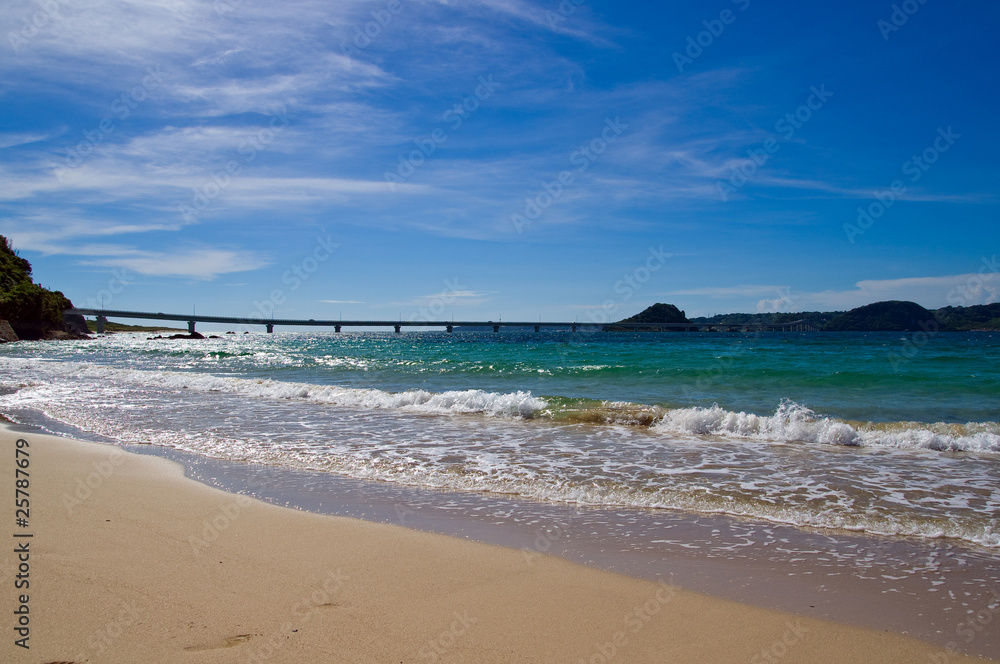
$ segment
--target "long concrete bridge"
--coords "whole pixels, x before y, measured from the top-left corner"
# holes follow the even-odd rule
[[[333,327],[338,334],[344,328],[391,327],[399,334],[403,327],[444,328],[450,334],[458,327],[492,328],[494,332],[499,332],[501,328],[533,328],[535,332],[540,332],[542,328],[570,329],[573,333],[581,329],[608,331],[612,330],[693,331],[713,330],[722,331],[815,331],[815,327],[805,320],[798,320],[780,324],[760,324],[730,325],[686,323],[647,324],[639,323],[610,323],[491,321],[408,321],[366,320],[266,319],[255,317],[235,317],[188,314],[178,314],[97,309],[75,308],[66,311],[66,315],[96,316],[98,334],[104,331],[108,318],[133,319],[186,322],[189,333],[194,333],[197,322],[242,325],[264,326],[268,333],[273,333],[275,326]]]

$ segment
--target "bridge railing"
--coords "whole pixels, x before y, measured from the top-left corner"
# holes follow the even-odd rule
[[[263,326],[271,334],[275,326],[308,327],[333,327],[338,334],[344,327],[390,327],[400,334],[402,327],[439,327],[451,332],[456,328],[463,327],[492,328],[494,332],[499,332],[501,328],[533,328],[536,333],[543,328],[561,328],[576,332],[580,329],[599,329],[603,331],[610,331],[624,328],[629,330],[684,331],[718,330],[739,331],[757,330],[762,331],[815,331],[815,327],[805,320],[800,320],[783,323],[729,325],[694,323],[612,323],[495,321],[423,321],[286,319],[203,315],[80,308],[66,310],[66,315],[96,316],[98,333],[103,332],[109,318],[187,322],[189,333],[194,333],[197,322]]]

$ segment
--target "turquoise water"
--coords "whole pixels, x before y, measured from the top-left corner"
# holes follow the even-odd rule
[[[846,529],[900,536],[956,538],[977,546],[1000,547],[996,516],[1000,501],[1000,337],[993,333],[918,335],[896,333],[612,334],[508,333],[315,334],[233,335],[200,341],[151,341],[139,334],[106,335],[92,341],[23,343],[0,347],[0,412],[25,423],[60,423],[124,442],[168,445],[215,457],[319,469],[348,476],[464,491],[493,492],[539,501],[715,513],[814,527]]]

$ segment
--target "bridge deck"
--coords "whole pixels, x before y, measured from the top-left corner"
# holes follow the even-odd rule
[[[661,324],[574,322],[477,321],[369,320],[266,319],[257,317],[244,317],[142,312],[133,311],[75,308],[67,310],[66,314],[98,317],[99,332],[108,318],[116,318],[186,322],[190,331],[194,332],[194,327],[197,322],[265,326],[270,333],[275,326],[295,326],[334,327],[338,332],[345,327],[390,327],[398,330],[403,327],[439,327],[451,330],[456,327],[492,327],[496,330],[503,327],[554,328],[569,328],[575,331],[580,328],[609,328],[677,330],[697,330],[715,328],[774,330],[812,330],[812,326],[805,319],[778,324],[760,324],[726,325],[690,323],[665,323]]]

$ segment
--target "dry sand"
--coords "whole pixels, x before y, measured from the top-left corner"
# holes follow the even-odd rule
[[[179,465],[163,459],[125,453],[116,448],[30,433],[0,432],[0,490],[9,527],[3,536],[0,661],[5,662],[529,662],[893,662],[977,662],[906,637],[756,608],[573,564],[561,559],[390,526],[285,509],[219,491],[185,478]],[[15,526],[15,460],[29,458],[30,521],[27,529]],[[16,646],[18,594],[28,594],[29,651]],[[20,562],[14,548],[29,542],[27,589],[15,590]],[[18,438],[28,440],[30,457],[15,456]]]

